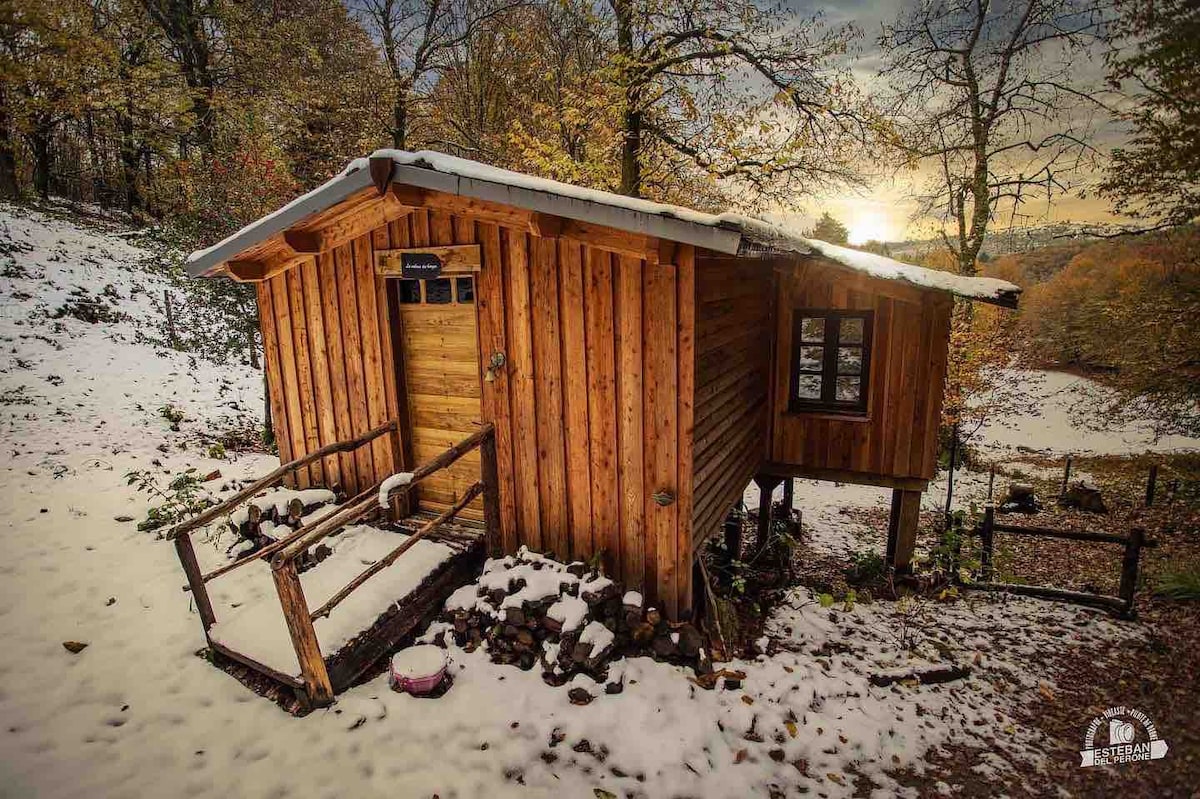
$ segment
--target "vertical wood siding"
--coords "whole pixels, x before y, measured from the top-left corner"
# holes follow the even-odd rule
[[[380,317],[379,284],[371,264],[371,239],[364,238],[313,259],[258,285],[258,301],[275,433],[283,461],[300,457],[328,443],[358,436],[393,417],[386,400],[386,382],[395,373],[382,354],[391,351],[390,328]],[[346,454],[328,456],[295,476],[295,484],[339,487],[349,494],[357,493],[398,468],[394,437],[382,437],[374,444]]]
[[[769,379],[774,293],[771,265],[760,261],[744,261],[700,253],[695,259],[695,314],[694,431],[691,443],[693,464],[693,537],[698,543],[715,532],[763,462],[767,446]]]
[[[258,296],[272,406],[282,459],[296,458],[326,443],[358,435],[389,419],[399,419],[402,434],[340,456],[330,456],[295,478],[298,485],[339,485],[351,495],[400,469],[416,466],[402,436],[408,422],[403,380],[397,381],[397,364],[403,362],[403,341],[393,341],[385,280],[374,276],[373,252],[379,248],[479,242],[483,264],[476,281],[482,419],[495,423],[500,489],[501,542],[507,552],[524,545],[570,560],[602,555],[606,570],[674,616],[691,606],[693,493],[700,496],[692,470],[693,398],[699,318],[695,302],[701,271],[690,246],[665,247],[660,263],[617,255],[568,238],[538,238],[523,230],[441,212],[421,210],[258,285]],[[491,383],[481,378],[495,352],[505,353],[506,365]]]
[[[874,281],[815,263],[783,269],[779,283],[779,308],[776,332],[770,461],[813,469],[831,469],[879,477],[931,479],[934,475],[937,436],[946,366],[951,304],[949,297],[882,281]],[[794,308],[872,310],[875,316],[870,361],[868,414],[858,418],[816,413],[792,413],[788,412]]]

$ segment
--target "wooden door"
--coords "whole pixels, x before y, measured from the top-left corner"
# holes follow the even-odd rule
[[[427,280],[389,279],[396,316],[396,338],[400,343],[400,358],[403,373],[400,393],[407,405],[406,432],[410,468],[420,465],[478,430],[481,424],[481,394],[474,275],[466,274]],[[451,506],[480,476],[480,452],[476,450],[421,482],[416,494],[419,510],[439,512]],[[478,498],[459,515],[463,518],[482,520],[482,502]]]

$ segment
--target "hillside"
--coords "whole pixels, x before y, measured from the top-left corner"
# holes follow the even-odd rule
[[[123,796],[338,795],[545,796],[774,795],[785,784],[832,797],[920,782],[931,791],[938,775],[926,755],[950,745],[989,755],[987,767],[996,780],[1019,786],[1048,745],[1044,733],[1023,717],[1018,697],[1055,683],[1053,655],[1100,660],[1142,633],[1087,610],[988,596],[949,605],[920,604],[937,625],[917,624],[902,643],[891,633],[913,610],[891,601],[823,608],[810,588],[792,588],[767,621],[764,656],[727,664],[746,673],[741,687],[701,691],[681,668],[643,658],[627,661],[624,692],[577,708],[535,673],[494,665],[483,651],[450,650],[456,682],[441,700],[420,700],[392,693],[380,677],[344,694],[334,707],[297,722],[194,655],[204,642],[171,545],[135,528],[152,501],[125,483],[127,470],[146,469],[161,484],[188,468],[224,475],[206,486],[262,473],[277,461],[263,454],[208,458],[207,441],[256,421],[261,377],[249,367],[221,366],[161,346],[153,298],[168,286],[143,268],[146,254],[119,236],[5,206],[0,214],[4,258],[0,336],[11,358],[0,375],[0,438],[9,455],[0,489],[0,530],[5,554],[0,594],[1,669],[7,678],[0,709],[8,733],[0,741],[0,775],[8,792],[42,796]],[[875,493],[800,490],[812,541],[882,541],[880,530],[845,509],[876,504]],[[952,685],[874,686],[871,675],[946,662],[975,663],[970,677]],[[201,554],[208,563],[222,559],[225,543],[213,528]],[[63,648],[68,640],[88,644],[78,655]],[[170,406],[184,415],[174,422],[159,409]]]
[[[1015,353],[1025,366],[1075,371],[1096,379],[1112,391],[1089,410],[1095,418],[1122,424],[1138,421],[1149,422],[1158,433],[1200,436],[1200,328],[1193,322],[1200,307],[1200,229],[1190,226],[1171,231],[1109,240],[1083,245],[1058,246],[1002,257],[986,265],[985,274],[1014,281],[1025,289],[1019,311],[1004,321]]]

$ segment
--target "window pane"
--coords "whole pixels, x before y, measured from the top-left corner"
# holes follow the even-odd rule
[[[796,397],[800,399],[807,400],[819,400],[821,396],[821,391],[822,379],[820,375],[814,375],[802,374],[798,376]]]
[[[836,401],[858,402],[860,398],[860,381],[858,377],[838,377],[836,385]]]
[[[837,371],[839,375],[857,375],[861,373],[862,365],[862,349],[857,347],[840,347],[838,351],[838,358]]]
[[[807,342],[824,342],[825,319],[822,317],[814,317],[812,318],[803,318],[801,326],[801,340]]]
[[[425,281],[426,299],[426,304],[448,304],[452,302],[451,291],[451,281],[447,277]]]
[[[404,279],[400,281],[399,292],[399,301],[404,304],[416,304],[421,302],[421,290],[419,281],[412,279]]]
[[[465,278],[457,278],[455,282],[456,283],[457,301],[464,304],[474,303],[474,295],[473,278],[467,277]]]
[[[840,342],[848,344],[862,344],[864,333],[864,320],[860,318],[843,318],[840,322]]]
[[[800,355],[797,364],[797,368],[802,371],[820,371],[822,367],[824,348],[819,346],[805,346],[800,348]]]

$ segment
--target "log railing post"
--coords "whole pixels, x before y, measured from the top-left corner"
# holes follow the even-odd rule
[[[984,511],[984,517],[981,532],[982,547],[981,560],[981,571],[984,581],[991,581],[993,577],[994,533],[994,520],[995,508],[991,505],[987,505]]]
[[[310,704],[314,707],[326,706],[334,702],[334,694],[328,672],[308,609],[294,561],[290,559],[283,559],[272,564],[272,572],[284,617],[287,624],[299,664]]]
[[[190,534],[186,532],[174,538],[174,544],[180,561],[184,571],[207,637],[209,630],[216,621],[211,603],[195,553]]]
[[[1140,552],[1145,543],[1145,531],[1141,528],[1132,528],[1126,541],[1120,582],[1119,595],[1124,604],[1126,615],[1133,615],[1134,602],[1139,564]]]
[[[483,487],[483,505],[485,525],[486,545],[489,556],[495,557],[502,554],[502,542],[501,519],[499,499],[499,481],[495,433],[482,440],[480,448],[481,464],[481,480]]]
[[[1066,494],[1069,484],[1072,466],[1072,455],[1067,455],[1064,468],[1064,473],[1060,492],[1060,496]]]
[[[1156,463],[1150,466],[1145,498],[1145,505],[1147,508],[1152,507],[1155,495],[1159,465]]]

